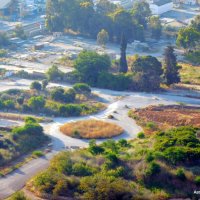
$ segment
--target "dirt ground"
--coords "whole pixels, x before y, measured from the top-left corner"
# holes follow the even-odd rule
[[[177,105],[170,105],[166,106],[150,106],[146,108],[142,109],[138,109],[134,111],[133,110],[134,115],[139,121],[146,122],[152,122],[158,125],[158,128],[164,129],[167,128],[181,126],[190,126],[199,127],[200,129],[200,107],[196,107]]]

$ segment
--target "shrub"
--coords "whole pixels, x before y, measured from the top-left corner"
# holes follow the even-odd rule
[[[61,153],[57,155],[51,160],[50,165],[51,167],[57,171],[57,172],[66,174],[70,175],[72,173],[72,169],[73,163],[68,152],[61,152]]]
[[[16,192],[13,196],[8,199],[10,200],[28,200],[28,199],[24,194],[24,193],[20,191],[21,192]]]
[[[176,176],[181,180],[185,180],[186,178],[185,173],[183,168],[178,168],[176,172]]]
[[[121,199],[125,199],[129,200],[133,198],[131,193],[132,189],[127,181],[120,178],[115,179],[112,177],[107,176],[100,174],[98,175],[97,175],[89,177],[85,177],[81,179],[80,184],[80,190],[83,195],[83,199],[86,200],[92,200],[96,199],[101,200]]]
[[[195,177],[194,181],[196,185],[200,186],[200,176],[196,176],[198,177]]]
[[[146,125],[147,130],[148,129],[151,129],[152,130],[156,128],[156,124],[153,122],[148,122]]]
[[[44,153],[41,151],[35,151],[31,154],[35,157],[40,157],[44,156]]]
[[[146,162],[152,162],[154,160],[154,156],[152,152],[148,152],[145,158]]]
[[[87,165],[85,164],[87,163],[75,163],[72,168],[72,174],[76,176],[89,176],[93,174],[93,171],[91,167]]]
[[[145,138],[145,136],[144,132],[139,132],[137,136],[137,137],[141,139]]]
[[[28,105],[33,111],[37,111],[43,109],[45,105],[46,102],[45,99],[41,96],[34,97],[36,96],[32,97],[28,100]]]
[[[78,83],[74,85],[73,88],[77,93],[83,93],[90,94],[91,93],[91,89],[89,85],[84,83]]]
[[[40,91],[42,88],[42,86],[39,82],[35,81],[31,83],[30,89],[34,89]]]
[[[97,146],[96,141],[97,140],[90,140],[89,144],[89,148],[88,149],[91,154],[95,155],[100,154],[104,152],[104,150],[101,146]]]
[[[148,168],[146,170],[145,174],[148,176],[152,176],[160,172],[161,168],[160,170],[160,165],[155,162],[151,162],[148,166]]]
[[[124,147],[129,147],[130,146],[127,140],[123,139],[120,139],[118,142],[119,146]]]

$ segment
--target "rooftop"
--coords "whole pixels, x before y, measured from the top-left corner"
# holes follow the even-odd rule
[[[8,7],[12,0],[0,0],[0,9],[4,9]]]
[[[172,3],[172,0],[155,0],[154,3],[154,4],[158,6],[162,6],[169,3]]]

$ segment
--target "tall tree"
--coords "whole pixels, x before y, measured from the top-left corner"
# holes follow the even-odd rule
[[[133,20],[138,21],[136,22],[144,27],[145,30],[147,27],[147,23],[149,16],[150,18],[151,13],[150,6],[149,8],[149,3],[148,3],[144,1],[139,1],[135,3],[134,3],[133,7],[131,11],[131,12],[133,19]]]
[[[195,50],[198,45],[199,47],[200,41],[200,32],[199,32],[195,29],[190,27],[186,27],[186,28],[181,29],[178,34],[178,36],[176,41],[177,45],[187,50]]]
[[[124,34],[122,36],[121,42],[121,46],[120,51],[121,49],[120,65],[120,69],[119,71],[123,73],[127,73],[128,69],[128,67],[126,57],[127,41],[127,40]]]
[[[98,33],[97,38],[97,43],[102,46],[105,47],[106,43],[108,42],[109,38],[108,32],[104,29],[103,29]]]
[[[162,32],[162,25],[160,20],[159,17],[155,16],[151,16],[153,17],[150,17],[149,24],[151,30],[152,36],[152,37],[156,39],[160,39]]]
[[[174,52],[174,48],[172,46],[168,46],[165,50],[164,55],[164,68],[163,66],[164,74],[164,78],[167,84],[170,85],[174,83],[176,83],[180,82],[180,78],[179,73],[180,66],[178,66],[177,61],[177,60],[176,56]]]

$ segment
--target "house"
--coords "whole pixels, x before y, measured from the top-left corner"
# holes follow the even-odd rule
[[[174,0],[174,3],[177,4],[184,4],[191,5],[195,5],[199,3],[200,3],[200,0]]]
[[[0,15],[2,16],[6,16],[10,15],[10,9],[12,2],[12,0],[0,0]]]
[[[151,12],[152,10],[152,14],[156,15],[160,15],[164,13],[172,10],[173,8],[173,4],[172,0],[151,0],[149,1]]]

